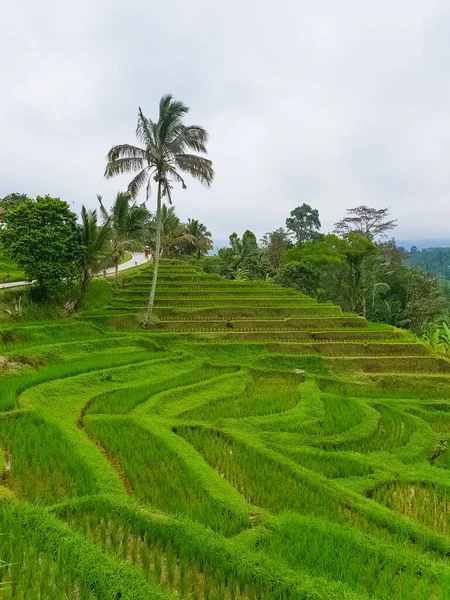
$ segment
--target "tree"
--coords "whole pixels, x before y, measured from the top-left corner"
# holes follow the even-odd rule
[[[256,238],[253,232],[246,230],[240,239],[236,233],[231,234],[229,238],[230,246],[229,252],[220,254],[227,262],[227,268],[228,274],[232,274],[239,269],[246,271],[248,277],[253,278],[262,276],[261,250],[259,249]]]
[[[319,275],[317,283],[309,289],[321,300],[331,301],[339,304],[346,310],[361,313],[365,312],[366,276],[368,269],[368,260],[376,251],[376,245],[370,240],[358,233],[353,232],[340,239],[334,234],[325,235],[320,241],[301,244],[283,253],[282,262],[286,266],[299,264]]]
[[[160,237],[160,255],[163,257],[179,257],[183,248],[188,242],[185,238],[185,226],[176,214],[173,206],[168,207],[164,203],[161,208],[160,223],[161,228]],[[155,216],[149,221],[149,244],[155,255],[156,251],[156,243],[158,232],[158,223]]]
[[[104,224],[108,223],[110,228],[110,233],[108,251],[108,256],[110,260],[115,268],[115,278],[118,274],[118,267],[126,252],[130,251],[132,252],[142,250],[149,214],[144,204],[137,207],[136,203],[130,204],[131,199],[128,193],[119,192],[114,203],[109,213],[103,204],[102,197],[98,196],[99,202]]]
[[[362,205],[355,208],[347,209],[347,216],[334,224],[334,233],[342,236],[349,233],[356,232],[372,240],[378,236],[385,237],[387,232],[393,229],[397,226],[397,220],[389,220],[389,208],[377,209]]]
[[[292,287],[304,294],[315,296],[317,293],[317,289],[319,281],[319,274],[317,270],[306,264],[298,261],[293,261],[283,267],[275,278],[275,283],[287,287]]]
[[[296,208],[290,213],[290,217],[286,219],[286,228],[293,236],[296,243],[301,243],[315,240],[320,236],[319,232],[321,225],[319,217],[319,213],[317,209],[313,209],[308,205],[304,203],[303,205]]]
[[[68,204],[57,198],[47,197],[37,197],[35,202],[29,199],[15,208],[7,211],[5,215],[5,226],[0,232],[0,239],[9,257],[17,262],[19,268],[23,270],[28,280],[34,281],[42,296],[49,296],[53,294],[62,286],[77,278],[79,272],[78,261],[79,251],[78,234],[76,222],[76,215],[70,211]]]
[[[152,286],[147,310],[143,325],[148,326],[152,318],[157,282],[161,241],[161,205],[164,197],[172,204],[172,191],[174,183],[180,183],[185,190],[186,184],[181,173],[187,173],[209,187],[214,177],[212,162],[204,157],[187,151],[206,154],[206,144],[208,135],[205,129],[197,125],[187,126],[182,122],[189,109],[183,103],[174,100],[171,95],[164,95],[159,103],[159,116],[156,122],[146,118],[139,107],[136,137],[144,148],[125,144],[112,147],[108,154],[108,162],[105,172],[106,177],[138,171],[128,187],[129,192],[134,199],[142,188],[146,186],[146,197],[150,195],[152,179],[157,185],[157,202],[156,215],[157,229]]]
[[[29,200],[32,200],[25,194],[15,193],[11,193],[6,196],[2,199],[0,199],[0,207],[4,213],[9,210],[13,209],[25,203]]]
[[[348,271],[345,283],[345,292],[347,300],[347,306],[350,311],[365,315],[366,309],[364,278],[365,272],[365,261],[376,252],[376,246],[371,240],[357,232],[351,232],[345,235],[344,240],[346,243],[345,253],[348,267]]]
[[[186,253],[189,255],[194,255],[199,259],[213,248],[213,241],[211,237],[211,233],[204,224],[195,219],[189,218],[186,225],[186,236],[188,236],[188,242],[186,248]]]
[[[79,306],[86,292],[88,285],[96,273],[98,273],[108,254],[108,248],[110,236],[110,218],[108,217],[102,226],[98,225],[97,210],[89,211],[82,205],[81,214],[82,223],[79,229],[80,235],[80,253],[81,275],[81,292],[76,307]]]
[[[407,270],[407,295],[405,311],[406,315],[409,320],[409,325],[411,330],[416,333],[420,333],[433,321],[444,312],[445,306],[445,302],[441,287],[438,280],[429,276],[419,268],[414,267]]]
[[[166,257],[184,258],[182,257],[196,255],[198,259],[213,247],[211,236],[205,225],[194,219],[188,219],[188,223],[182,223],[175,213],[174,207],[167,207],[164,203],[161,210],[161,256]],[[150,221],[149,227],[150,237],[150,245],[154,250],[156,243],[157,223],[155,218]]]
[[[284,251],[292,245],[288,234],[284,228],[280,228],[274,231],[266,233],[262,238],[261,242],[266,251],[266,257],[271,267],[273,267],[277,272],[281,266],[281,258]]]

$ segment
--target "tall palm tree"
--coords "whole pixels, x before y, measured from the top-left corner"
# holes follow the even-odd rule
[[[186,250],[188,254],[196,254],[198,258],[213,248],[213,241],[211,238],[211,232],[209,232],[204,224],[195,219],[190,219],[189,217],[186,227],[186,235],[190,237],[190,239]]]
[[[116,199],[109,213],[103,204],[101,195],[97,197],[99,201],[104,223],[109,222],[111,233],[109,242],[108,255],[115,268],[115,278],[118,274],[118,267],[126,252],[130,251],[132,252],[142,250],[149,214],[144,205],[138,206],[134,203],[130,205],[131,196],[127,193],[118,192]]]
[[[105,221],[101,227],[98,223],[97,210],[87,211],[83,204],[81,211],[80,241],[81,249],[81,268],[82,272],[80,297],[76,304],[76,308],[79,306],[86,292],[88,285],[96,273],[98,273],[103,262],[108,252],[108,245],[110,233],[110,221],[109,216]]]
[[[161,242],[161,207],[163,198],[172,204],[172,191],[174,183],[180,183],[185,190],[187,188],[181,173],[187,173],[208,187],[214,178],[212,162],[204,157],[188,152],[192,151],[205,154],[208,135],[205,129],[197,125],[187,126],[182,122],[189,109],[181,102],[177,101],[170,95],[165,95],[160,99],[158,120],[155,122],[144,116],[140,107],[138,111],[138,122],[136,132],[137,139],[144,147],[139,147],[127,144],[113,146],[107,156],[108,161],[105,172],[107,178],[124,173],[137,172],[127,189],[134,199],[141,189],[145,186],[147,199],[150,195],[152,179],[157,185],[157,204],[156,215],[157,229],[152,287],[144,323],[147,327],[151,321],[153,311],[159,265]]]

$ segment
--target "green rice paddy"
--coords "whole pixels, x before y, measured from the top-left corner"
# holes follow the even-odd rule
[[[4,324],[0,329],[0,600],[140,600],[148,599],[227,600],[444,600],[450,598],[450,362],[434,355],[412,335],[391,327],[371,324],[330,304],[321,304],[293,290],[255,281],[232,282],[175,261],[163,261],[156,300],[157,319],[149,331],[137,328],[151,286],[151,263],[132,270],[119,287],[102,280],[93,281],[84,312],[63,321]]]

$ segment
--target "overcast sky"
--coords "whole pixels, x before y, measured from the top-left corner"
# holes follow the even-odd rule
[[[169,92],[192,108],[187,121],[205,126],[210,134],[209,152],[217,174],[210,191],[191,181],[187,191],[174,190],[176,209],[181,218],[198,218],[210,228],[216,241],[226,240],[229,234],[251,228],[258,236],[283,225],[291,209],[305,202],[319,209],[324,232],[349,208],[364,203],[378,208],[389,206],[399,225],[394,235],[401,240],[450,240],[450,3],[446,0],[277,0],[155,0],[107,1],[21,0],[0,5],[0,198],[12,191],[59,196],[78,210],[83,204],[94,208],[98,192],[110,203],[118,190],[125,189],[129,178],[104,180],[105,153],[116,143],[133,143],[138,105],[149,118],[156,118],[159,98]]]

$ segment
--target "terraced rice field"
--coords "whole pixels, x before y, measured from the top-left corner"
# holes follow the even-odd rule
[[[414,337],[389,327],[374,326],[329,304],[320,304],[294,291],[263,282],[231,282],[170,261],[162,265],[157,296],[157,321],[150,331],[138,330],[136,316],[144,309],[150,286],[151,266],[147,265],[127,280],[109,304],[63,322],[7,325],[0,332],[0,354],[9,359],[0,376],[1,503],[0,518],[1,599],[133,600],[182,598],[195,600],[350,599],[444,600],[450,598],[450,362],[432,356]]]

